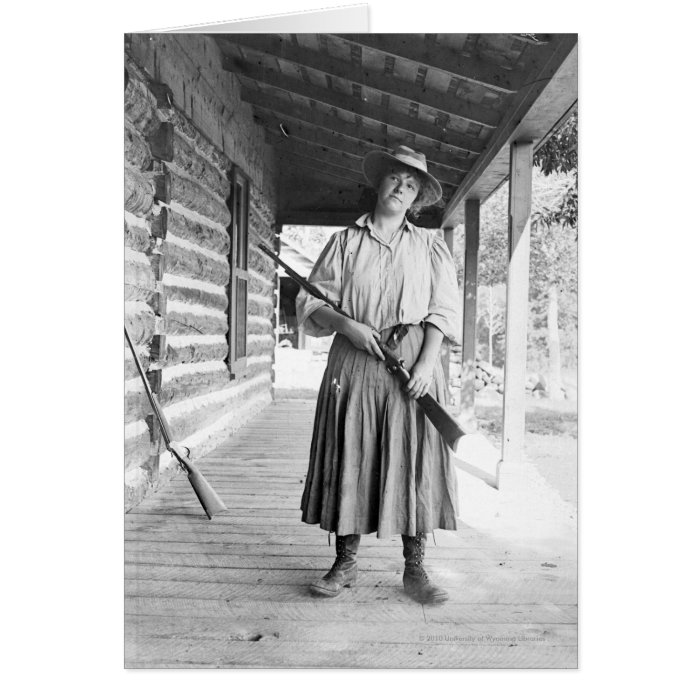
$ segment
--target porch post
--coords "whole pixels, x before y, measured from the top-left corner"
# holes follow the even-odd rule
[[[498,467],[497,485],[500,489],[503,485],[503,476],[507,482],[508,477],[517,473],[524,457],[525,407],[525,393],[527,346],[531,199],[532,187],[533,149],[531,142],[511,143],[510,158],[509,203],[509,227],[508,238],[509,256],[507,277],[506,325],[503,419],[502,455]]]
[[[477,338],[477,297],[478,275],[478,259],[480,228],[480,200],[468,199],[465,203],[465,241],[464,264],[462,354],[462,369],[460,418],[465,428],[470,431],[476,431],[475,404],[475,386],[474,382]]]
[[[443,340],[440,352],[444,375],[448,388],[448,392],[450,389],[450,345],[448,341]],[[454,252],[454,229],[452,226],[443,228],[443,235],[447,248],[452,256]]]

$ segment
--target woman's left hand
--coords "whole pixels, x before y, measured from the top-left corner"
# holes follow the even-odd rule
[[[432,382],[433,366],[426,362],[419,359],[413,367],[411,371],[411,378],[404,388],[412,398],[417,399],[428,393]]]

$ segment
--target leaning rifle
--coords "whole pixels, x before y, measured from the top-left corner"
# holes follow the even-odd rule
[[[426,394],[416,400],[428,418],[441,435],[450,449],[456,452],[459,441],[466,433],[448,412],[430,394]],[[284,269],[292,279],[313,296],[323,301],[340,314],[354,321],[340,306],[331,300],[318,289],[281,260],[276,254],[263,244],[259,242],[258,247]],[[410,372],[406,369],[403,359],[399,358],[385,343],[379,342],[379,346],[385,357],[384,362],[389,372],[397,377],[403,387],[411,378]]]
[[[163,411],[148,382],[146,375],[139,359],[127,328],[125,327],[124,332],[146,391],[150,403],[157,420],[167,448],[186,472],[189,480],[198,499],[210,521],[214,515],[228,509],[199,470],[189,459],[189,450],[173,441],[171,432]]]

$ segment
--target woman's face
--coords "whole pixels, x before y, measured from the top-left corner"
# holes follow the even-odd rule
[[[420,189],[420,181],[410,169],[395,168],[382,177],[377,190],[378,196],[377,207],[387,214],[404,214],[419,195]]]

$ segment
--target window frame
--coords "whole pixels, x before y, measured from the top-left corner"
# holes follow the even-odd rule
[[[228,316],[228,353],[227,362],[232,379],[247,368],[247,306],[249,274],[248,269],[249,220],[250,208],[250,178],[238,167],[234,165],[229,176],[230,187],[229,208],[231,219],[228,229],[230,240],[229,262],[230,274],[227,293],[229,301]],[[241,287],[244,295],[242,313],[239,317],[239,307]],[[242,341],[242,353],[239,345]]]

